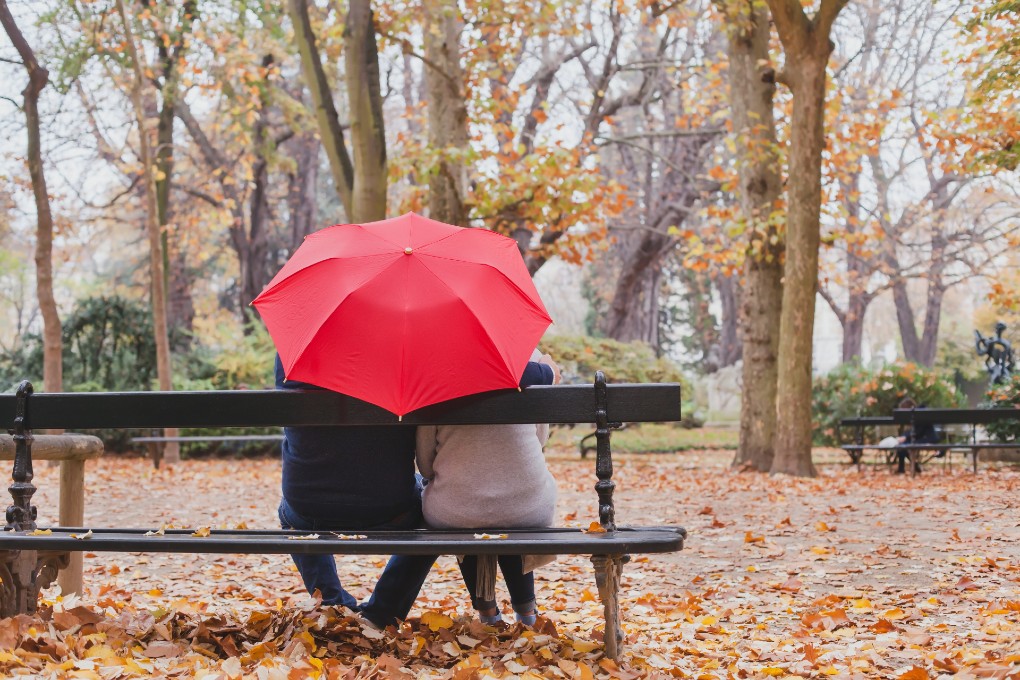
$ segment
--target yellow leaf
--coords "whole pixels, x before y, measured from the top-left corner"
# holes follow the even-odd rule
[[[773,677],[782,675],[786,673],[785,669],[778,667],[767,667],[762,669],[762,673],[768,676],[773,676]]]
[[[72,538],[79,539],[83,540],[92,538],[94,532],[90,529],[84,534],[71,534]]]
[[[211,529],[207,526],[202,526],[204,527],[199,527],[196,531],[191,534],[191,536],[198,537],[206,537],[210,536]]]
[[[43,530],[41,529],[36,529],[28,535],[48,535],[52,534],[52,530],[48,529]]]
[[[298,536],[288,536],[288,540],[315,540],[319,538],[318,534],[313,533],[313,534],[304,535]]]
[[[605,533],[608,531],[597,521],[593,521],[585,531],[585,533]]]
[[[427,626],[434,632],[438,632],[439,630],[452,627],[454,621],[450,617],[438,612],[432,611],[425,611],[421,617],[421,622]]]
[[[571,641],[571,645],[579,652],[586,653],[593,651],[600,648],[600,645],[596,643],[582,640],[575,640],[577,639]]]

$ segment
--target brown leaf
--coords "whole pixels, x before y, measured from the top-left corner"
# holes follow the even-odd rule
[[[912,666],[909,670],[897,676],[897,680],[930,680],[930,676],[926,670],[917,666]]]

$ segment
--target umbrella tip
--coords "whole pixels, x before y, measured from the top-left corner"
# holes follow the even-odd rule
[[[522,392],[522,389],[519,385],[517,388],[518,392]]]
[[[402,422],[402,415],[398,415],[398,422]]]

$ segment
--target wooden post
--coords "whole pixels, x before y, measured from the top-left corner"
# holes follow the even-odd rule
[[[84,461],[100,457],[104,450],[102,441],[96,437],[78,434],[35,435],[32,448],[32,458],[38,460],[52,460],[61,461],[58,524],[68,527],[81,527],[84,521]],[[69,566],[61,570],[58,580],[63,594],[82,592],[83,574],[82,553],[71,553]],[[3,434],[0,438],[0,460],[15,460],[15,443],[13,437]]]

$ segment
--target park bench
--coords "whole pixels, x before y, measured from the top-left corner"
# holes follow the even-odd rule
[[[540,386],[478,394],[425,407],[399,418],[378,407],[332,391],[314,390],[34,394],[28,381],[21,384],[16,394],[0,394],[0,416],[13,425],[16,452],[6,530],[0,533],[0,616],[34,612],[39,590],[50,584],[69,552],[82,551],[137,553],[330,554],[387,555],[476,554],[489,562],[498,554],[569,554],[590,555],[605,616],[604,646],[606,655],[615,659],[623,642],[619,597],[621,570],[631,553],[666,553],[681,550],[687,533],[680,527],[631,527],[618,525],[615,517],[613,467],[609,433],[616,422],[671,421],[680,420],[680,386],[676,384],[608,384],[600,371],[593,385]],[[155,527],[37,527],[32,498],[32,428],[92,429],[176,427],[225,427],[394,425],[507,424],[515,423],[594,423],[599,430],[595,468],[599,531],[562,527],[528,530],[486,528],[479,539],[474,530],[365,531],[355,540],[328,532],[311,539],[301,531],[213,529],[209,532]]]
[[[916,475],[917,465],[926,461],[920,458],[926,452],[936,454],[942,453],[948,460],[951,455],[958,453],[971,456],[973,473],[977,473],[979,452],[994,449],[1020,449],[1020,442],[1016,441],[1010,442],[990,441],[981,426],[1004,420],[1020,420],[1020,409],[1009,408],[962,409],[950,408],[918,408],[914,409],[896,409],[893,413],[894,424],[909,426],[913,429],[920,425],[930,424],[943,427],[965,426],[965,433],[962,439],[936,444],[919,444],[903,446],[908,452],[912,468]]]
[[[158,469],[163,456],[165,444],[172,442],[192,444],[243,444],[272,442],[274,445],[282,443],[284,438],[283,434],[267,435],[200,435],[178,436],[166,436],[153,433],[152,435],[134,437],[129,441],[133,444],[144,444],[148,451],[148,457],[152,460],[154,467]]]
[[[896,463],[895,451],[901,448],[907,452],[913,474],[917,474],[919,466],[937,457],[942,458],[951,466],[951,456],[958,454],[970,456],[973,472],[977,472],[980,451],[992,449],[1020,449],[1020,442],[997,442],[988,440],[979,426],[1005,419],[1020,419],[1020,409],[939,409],[919,408],[915,409],[895,409],[892,416],[863,416],[841,419],[840,426],[855,428],[854,442],[841,446],[860,472],[864,453],[871,450],[884,457],[887,464]],[[871,443],[864,441],[867,428],[914,427],[931,424],[941,435],[938,443],[903,443],[891,448],[879,446],[877,442]]]

